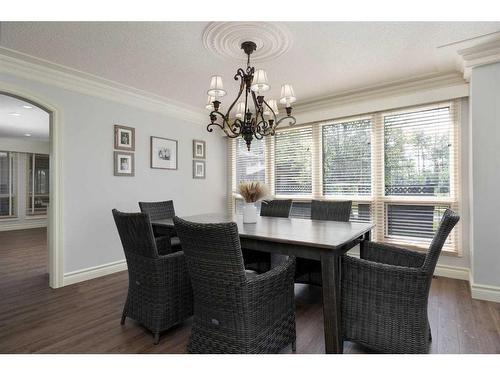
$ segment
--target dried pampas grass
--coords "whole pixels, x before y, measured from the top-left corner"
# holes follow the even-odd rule
[[[259,182],[253,182],[245,181],[240,183],[238,187],[237,192],[242,196],[246,203],[251,203],[256,202],[265,198],[269,196],[269,191],[268,187],[264,184]]]

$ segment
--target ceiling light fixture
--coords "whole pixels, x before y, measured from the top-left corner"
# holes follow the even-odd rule
[[[206,108],[210,110],[210,124],[206,126],[209,132],[213,132],[213,126],[218,126],[229,138],[236,138],[240,136],[244,139],[249,150],[253,138],[261,140],[265,136],[274,135],[277,128],[283,120],[289,119],[289,125],[295,125],[296,119],[291,115],[292,109],[291,105],[296,99],[293,87],[289,84],[282,85],[280,103],[285,106],[286,116],[277,120],[278,110],[277,101],[273,99],[266,101],[262,93],[270,89],[267,74],[263,69],[256,69],[250,66],[250,56],[256,49],[256,43],[250,41],[242,42],[241,47],[247,55],[247,65],[246,70],[239,68],[234,76],[234,80],[240,80],[239,94],[229,107],[226,114],[221,113],[219,109],[221,104],[220,98],[226,95],[221,76],[212,76],[210,83]],[[233,120],[230,119],[231,111],[238,102]],[[244,99],[240,101],[243,91],[245,95]]]

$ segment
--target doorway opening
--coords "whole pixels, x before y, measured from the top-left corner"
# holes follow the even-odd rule
[[[24,283],[36,283],[43,287],[49,285],[54,288],[63,286],[61,265],[62,261],[58,251],[58,220],[57,216],[59,205],[56,193],[58,186],[54,174],[57,170],[54,139],[55,128],[54,111],[31,98],[22,96],[12,92],[0,92],[0,261],[3,270],[0,282],[0,287],[9,286],[15,288]]]

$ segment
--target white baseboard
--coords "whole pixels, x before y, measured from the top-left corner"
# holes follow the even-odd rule
[[[47,222],[45,221],[39,222],[33,221],[35,222],[0,222],[0,232],[3,231],[9,231],[18,230],[29,229],[46,227],[47,226]]]
[[[470,271],[468,268],[460,267],[453,266],[441,265],[438,264],[435,269],[434,275],[437,276],[445,277],[449,278],[469,281],[469,275]]]
[[[75,271],[64,274],[63,282],[63,286],[65,286],[81,282],[100,277],[126,270],[127,269],[127,265],[125,260],[117,261],[101,265]]]
[[[471,272],[470,274],[470,281],[471,295],[473,299],[483,300],[495,302],[500,302],[500,287],[496,286],[487,285],[474,283],[473,277]]]

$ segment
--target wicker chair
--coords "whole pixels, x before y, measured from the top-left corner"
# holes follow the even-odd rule
[[[352,201],[327,201],[311,200],[311,220],[323,220],[349,222],[350,220],[352,205]],[[319,261],[297,258],[296,275],[296,282],[321,286],[322,284],[321,265]]]
[[[285,200],[272,200],[262,201],[260,213],[260,216],[274,217],[289,218],[292,202],[290,198]]]
[[[256,272],[260,273],[268,271],[271,267],[271,254],[254,250],[246,249],[242,249],[245,266],[245,268],[256,271]],[[261,202],[260,216],[267,217],[275,217],[288,218],[291,210],[292,200],[269,200]]]
[[[128,293],[121,320],[121,325],[125,323],[126,317],[130,317],[143,325],[153,333],[155,345],[159,342],[159,336],[161,332],[181,322],[193,314],[193,295],[183,253],[178,252],[163,256],[158,255],[156,244],[148,214],[140,213],[123,213],[114,209],[112,212],[124,250],[128,267],[129,281]]]
[[[164,228],[158,228],[154,227],[154,234],[158,250],[160,255],[164,255],[181,250],[180,241],[173,230]],[[141,212],[150,214],[150,220],[172,219],[175,215],[175,211],[173,201],[169,200],[170,201],[150,202],[139,202],[139,205]]]
[[[293,281],[295,264],[295,260],[292,256],[285,262],[268,272],[260,275],[249,275],[245,273],[237,227],[236,223],[202,224],[190,222],[175,217],[174,221],[177,232],[181,240],[194,292],[194,318],[191,336],[188,346],[189,353],[276,353],[289,344],[295,349],[296,332],[295,327],[294,287]]]
[[[451,210],[446,210],[436,233],[426,254],[372,242],[367,242],[363,249],[360,259],[344,256],[342,260],[342,322],[344,339],[360,343],[378,351],[392,353],[428,353],[431,335],[427,312],[428,296],[434,270],[442,248],[450,232],[459,220],[459,216]]]
[[[352,208],[352,201],[327,201],[311,200],[311,220],[320,220],[339,221],[346,222],[350,221],[350,217]]]

